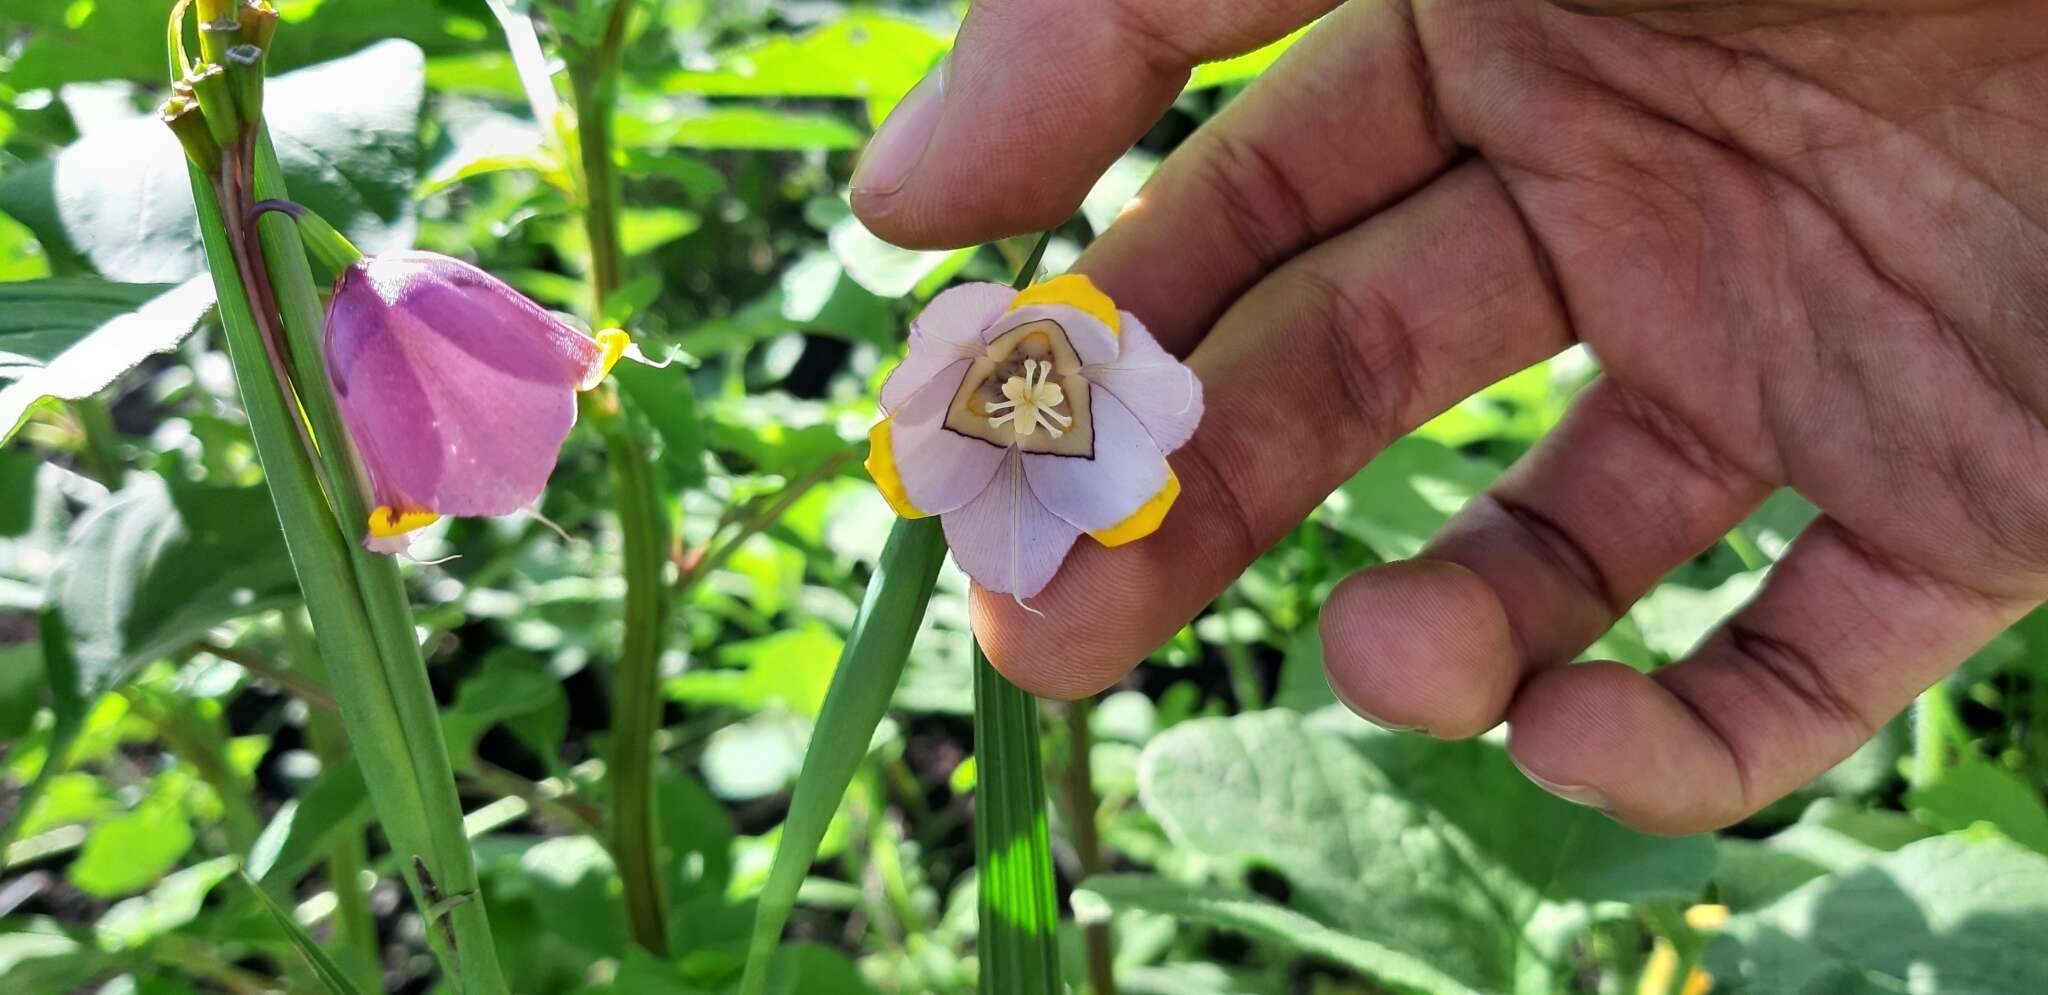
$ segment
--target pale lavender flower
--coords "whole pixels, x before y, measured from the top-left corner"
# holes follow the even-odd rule
[[[1163,349],[1133,314],[1121,311],[1085,277],[1072,273],[1020,291],[989,282],[959,286],[938,295],[912,325],[907,357],[881,389],[885,418],[870,434],[869,472],[893,508],[904,517],[939,515],[957,562],[980,586],[1021,599],[1042,591],[1083,532],[1109,547],[1135,541],[1157,530],[1181,489],[1165,457],[1190,438],[1202,414],[1201,386],[1191,371]]]

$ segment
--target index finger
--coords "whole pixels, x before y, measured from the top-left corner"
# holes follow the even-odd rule
[[[853,208],[872,231],[891,242],[914,248],[960,246],[1053,227],[1070,218],[1097,178],[1165,113],[1197,63],[1242,53],[1279,38],[1337,5],[1335,0],[982,0],[970,8],[951,55],[899,104],[863,152],[851,184]]]

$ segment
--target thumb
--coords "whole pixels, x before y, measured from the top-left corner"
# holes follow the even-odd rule
[[[852,207],[872,231],[888,240],[914,249],[959,246],[1052,227],[1070,218],[1096,179],[1166,112],[1196,64],[1251,50],[1290,32],[1337,5],[1338,0],[978,0],[970,7],[951,54],[901,101],[864,150],[851,182]]]

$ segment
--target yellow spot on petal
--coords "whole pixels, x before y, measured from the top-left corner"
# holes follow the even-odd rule
[[[1120,321],[1116,307],[1109,297],[1098,289],[1086,275],[1070,273],[1031,286],[1020,292],[1009,307],[1012,311],[1025,307],[1039,305],[1066,305],[1087,313],[1103,322],[1114,336],[1120,333]]]
[[[1144,538],[1157,530],[1182,491],[1176,474],[1169,468],[1167,480],[1158,492],[1146,501],[1126,519],[1106,529],[1092,532],[1089,534],[1105,547],[1115,547]]]
[[[591,390],[607,376],[632,344],[631,336],[620,328],[607,328],[598,331],[594,337],[601,351],[598,363],[579,386],[579,390]]]
[[[432,512],[416,509],[402,510],[386,506],[379,506],[369,515],[368,528],[371,536],[375,538],[387,538],[400,536],[427,526],[437,521],[440,516]]]
[[[895,464],[893,451],[892,428],[893,418],[886,418],[869,431],[870,453],[864,465],[884,498],[899,516],[910,519],[929,517],[930,513],[918,509],[909,498]]]

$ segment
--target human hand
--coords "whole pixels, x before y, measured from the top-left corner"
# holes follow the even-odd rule
[[[2033,0],[1788,0],[1772,3],[1585,0],[1577,13],[1536,0],[1352,0],[1182,147],[1078,266],[1201,373],[1209,408],[1199,433],[1172,460],[1185,492],[1159,534],[1115,551],[1083,543],[1029,612],[978,591],[973,615],[992,661],[1027,690],[1062,698],[1094,693],[1128,672],[1387,443],[1489,383],[1583,340],[1605,370],[1560,426],[1410,561],[1370,568],[1339,585],[1322,611],[1331,684],[1361,714],[1447,738],[1473,736],[1506,719],[1516,762],[1554,792],[1658,833],[1706,830],[1752,813],[1847,755],[1924,688],[2048,595],[2048,1]],[[856,172],[853,206],[876,233],[909,246],[965,244],[1060,223],[1095,180],[1171,103],[1192,64],[1261,45],[1336,5],[1326,0],[977,0],[942,75],[901,106]],[[1684,660],[1647,677],[1613,662],[1565,667],[1664,574],[1718,540],[1777,486],[1792,486],[1823,510],[1749,603]]]

